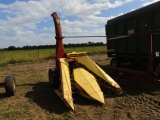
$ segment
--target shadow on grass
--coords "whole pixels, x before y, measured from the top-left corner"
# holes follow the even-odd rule
[[[101,106],[102,104],[96,101],[88,99],[77,94],[73,94],[74,104],[77,105],[75,104],[80,105],[81,105],[84,106],[82,105],[87,106]]]
[[[70,109],[66,107],[66,106],[63,102],[57,95],[51,87],[50,87],[48,82],[39,82],[41,83],[33,84],[27,84],[33,86],[33,91],[29,91],[25,96],[38,105],[43,109],[44,109],[50,112],[51,113],[53,112],[57,114],[61,114],[70,111]],[[121,80],[123,81],[118,81],[120,85],[124,91],[124,94],[119,96],[120,95],[116,95],[111,92],[107,92],[109,91],[106,89],[102,89],[102,90],[104,94],[105,98],[114,98],[120,96],[118,97],[129,95],[133,96],[143,94],[141,93],[153,94],[152,92],[159,90],[160,90],[159,85],[157,86],[158,85],[151,86],[154,84],[150,84],[146,83],[147,84],[141,83],[142,84],[129,81],[125,81]],[[93,106],[95,106],[96,107],[102,105],[94,101],[90,100],[87,99],[76,94],[73,94],[74,104],[75,108],[77,104],[78,105]],[[4,94],[2,95],[0,93],[0,99],[1,97],[2,96],[4,96]]]
[[[52,88],[50,87],[48,82],[39,82],[41,83],[33,84],[32,83],[33,87],[33,91],[29,91],[25,96],[28,98],[29,98],[34,102],[39,105],[42,109],[45,109],[51,113],[53,112],[57,114],[61,114],[66,112],[70,110],[65,106],[65,105],[62,100],[58,97]]]
[[[0,93],[0,99],[5,98],[7,97],[6,93]]]
[[[154,95],[156,93],[154,92],[159,92],[160,94],[160,84],[157,84],[145,81],[135,81],[119,78],[117,79],[116,77],[116,80],[119,85],[120,85],[124,92],[123,96],[128,95],[134,96],[144,94]]]
[[[50,86],[48,82],[39,82],[41,83],[33,84],[27,84],[33,86],[33,91],[28,91],[30,92],[26,93],[25,97],[29,98],[35,103],[41,107],[43,109],[45,109],[51,113],[53,112],[57,114],[61,114],[69,111],[72,109],[67,108],[63,101],[61,100]],[[96,102],[96,101],[89,100],[76,94],[73,94],[74,104],[75,106],[76,104],[79,105],[98,106],[102,104]]]
[[[0,99],[5,98],[7,97],[7,95],[5,91],[4,93],[0,90]],[[4,89],[5,89],[5,87],[3,83],[0,83],[0,88],[1,90],[1,88]],[[2,92],[2,93],[1,94],[1,92]]]
[[[134,72],[133,73],[128,71],[128,72],[117,70],[108,69],[107,66],[101,66],[107,74],[113,78],[120,86],[124,92],[121,96],[129,95],[134,96],[144,94],[154,95],[156,91],[157,92],[160,93],[160,84],[157,84],[150,81],[147,81],[148,78],[147,77],[145,74],[142,74]],[[132,69],[127,69],[130,70]],[[140,71],[143,72],[145,71]],[[126,69],[125,67],[124,69]],[[111,97],[113,97],[112,95]]]

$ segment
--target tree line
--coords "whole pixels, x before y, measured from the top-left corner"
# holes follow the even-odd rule
[[[54,48],[57,46],[55,45],[42,45],[34,46],[36,45],[32,46],[29,46],[28,45],[21,47],[9,46],[8,48],[0,49],[1,50],[28,50],[39,49],[43,49]],[[90,41],[87,43],[78,43],[74,44],[72,43],[64,44],[64,46],[65,48],[70,47],[76,47],[91,46],[100,46],[107,45],[102,42],[90,42]]]

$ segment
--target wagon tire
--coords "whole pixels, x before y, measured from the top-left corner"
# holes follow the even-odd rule
[[[112,58],[110,63],[112,67],[121,67],[121,60],[117,58]]]
[[[15,77],[12,75],[10,75],[6,77],[5,80],[5,88],[7,96],[10,96],[8,97],[15,95],[16,90],[16,86]]]

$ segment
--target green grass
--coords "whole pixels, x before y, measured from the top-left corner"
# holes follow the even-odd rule
[[[4,118],[11,118],[16,115],[17,117],[22,116],[24,116],[27,110],[24,110],[26,109],[19,107],[14,108],[16,109],[11,109],[11,108],[3,110],[0,114],[1,115],[6,117]]]
[[[0,51],[0,66],[2,66],[8,64],[18,63],[22,62],[33,61],[44,59],[48,59],[50,57],[55,56],[55,49],[39,49],[37,50],[24,50],[8,51]]]
[[[84,47],[77,47],[67,48],[65,49],[66,53],[71,52],[87,52],[87,54],[95,54],[102,53],[106,53],[107,49],[107,47],[105,46],[88,46]]]
[[[7,64],[11,64],[25,62],[41,60],[45,59],[54,58],[55,58],[55,48],[51,48],[53,49],[45,49],[29,50],[24,50],[8,51],[0,51],[0,66],[3,66]],[[71,52],[87,52],[87,54],[91,54],[106,53],[107,49],[106,46],[88,46],[84,47],[79,47],[65,48],[65,51],[66,53]]]

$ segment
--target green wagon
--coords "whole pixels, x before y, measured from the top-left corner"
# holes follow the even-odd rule
[[[132,69],[145,70],[149,68],[147,64],[150,64],[151,68],[154,73],[159,74],[160,64],[160,1],[157,2],[152,4],[133,11],[123,15],[119,16],[108,21],[105,27],[106,28],[108,56],[112,58],[111,61],[111,66],[116,67],[122,67],[122,64],[127,62],[131,63],[130,68]]]

